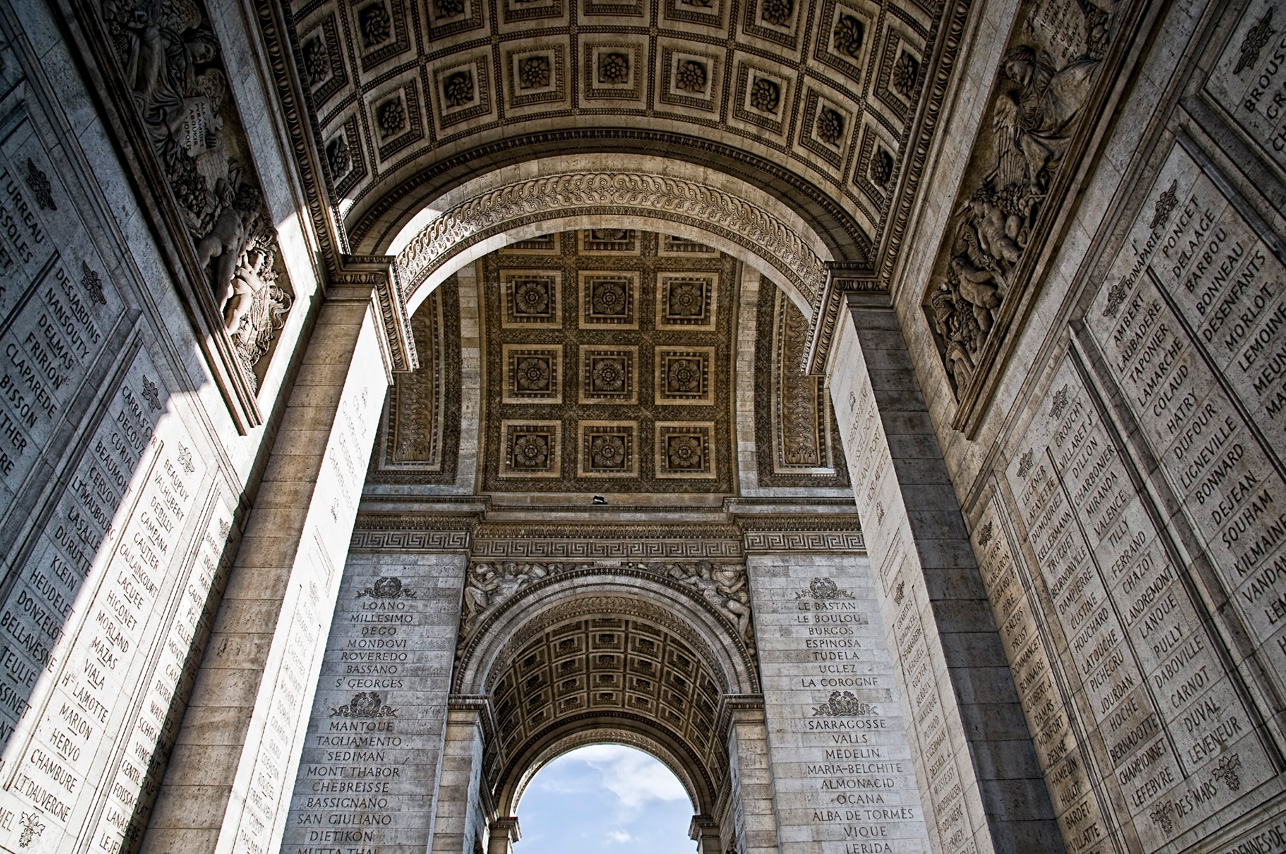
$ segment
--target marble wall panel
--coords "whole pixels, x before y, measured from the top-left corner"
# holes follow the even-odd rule
[[[222,582],[238,490],[174,354],[175,339],[194,347],[186,323],[160,329],[139,291],[100,195],[86,164],[57,101],[74,107],[76,88],[64,85],[56,99],[43,75],[59,73],[59,56],[36,62],[32,44],[14,31],[6,9],[0,12],[0,248],[0,648],[0,846],[34,851],[117,850],[135,845],[143,832],[193,676],[192,648],[208,632],[208,603]],[[122,220],[137,211],[131,199],[116,199]],[[127,247],[143,256],[149,246]]]
[[[459,590],[464,574],[465,556],[452,554],[357,554],[351,556],[346,566],[303,749],[282,851],[303,852],[318,847],[375,847],[384,852],[424,852],[429,845],[459,609]]]
[[[783,850],[813,854],[859,852],[926,852],[930,850],[890,651],[879,612],[870,564],[864,556],[787,555],[748,555],[747,562],[752,588],[779,839]]]

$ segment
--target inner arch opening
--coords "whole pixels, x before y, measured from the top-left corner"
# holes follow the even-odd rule
[[[693,850],[689,829],[696,806],[685,786],[669,765],[640,747],[608,741],[572,747],[533,768],[519,792],[515,810],[523,832],[514,854],[561,854],[568,851],[605,851],[617,854],[647,854]]]

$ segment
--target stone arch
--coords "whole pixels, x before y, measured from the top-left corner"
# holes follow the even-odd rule
[[[526,789],[534,777],[546,766],[558,758],[582,747],[600,744],[612,744],[634,748],[650,755],[671,771],[683,786],[696,813],[701,812],[703,803],[709,798],[708,794],[699,790],[697,781],[689,774],[682,758],[662,741],[641,732],[606,726],[587,726],[578,723],[572,731],[558,734],[536,746],[516,761],[518,765],[527,769],[498,793],[497,808],[501,813],[516,814]]]
[[[739,176],[752,187],[761,188],[765,196],[794,210],[824,241],[830,255],[846,262],[868,262],[872,254],[872,235],[878,224],[850,209],[811,177],[768,157],[714,140],[649,128],[645,131],[622,128],[576,127],[553,132],[510,136],[430,162],[408,164],[384,182],[377,193],[345,210],[346,231],[355,253],[376,254],[386,249],[392,240],[424,207],[466,185],[477,172],[479,162],[491,163],[497,171],[516,169],[530,172],[533,163],[565,156],[582,162],[607,157],[617,163],[664,159],[690,173]],[[657,151],[667,152],[664,158],[657,157]]]
[[[666,626],[708,655],[706,661],[725,694],[748,694],[760,691],[754,651],[738,635],[729,617],[688,587],[644,565],[623,566],[593,566],[565,570],[529,584],[488,611],[473,630],[464,633],[459,646],[452,690],[459,695],[485,695],[496,664],[511,656],[538,631],[551,622],[606,609],[644,616]]]
[[[513,242],[565,229],[609,226],[668,232],[711,245],[747,263],[779,284],[806,317],[812,317],[827,282],[827,264],[835,259],[832,250],[814,228],[781,200],[735,176],[668,158],[631,157],[628,168],[621,168],[620,159],[600,154],[592,157],[559,156],[494,170],[435,198],[383,249],[396,251],[396,270],[411,313],[436,286],[467,263]]]
[[[740,633],[736,615],[724,611],[713,584],[704,587],[691,579],[718,577],[711,563],[690,564],[632,564],[621,566],[547,567],[551,574],[528,584],[495,604],[476,621],[464,620],[455,671],[453,692],[483,701],[490,711],[487,743],[483,749],[484,783],[498,816],[512,815],[527,783],[542,766],[575,747],[604,742],[636,746],[662,761],[683,783],[698,817],[721,815],[737,795],[729,763],[730,703],[760,693],[755,650]]]

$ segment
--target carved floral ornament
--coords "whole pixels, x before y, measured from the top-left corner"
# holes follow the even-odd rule
[[[735,241],[777,268],[811,304],[826,282],[825,263],[793,227],[745,199],[693,181],[642,172],[596,172],[586,171],[544,176],[516,182],[473,196],[445,211],[410,240],[397,256],[398,275],[408,295],[459,251],[483,239],[534,221],[584,214],[608,207],[611,213],[641,216],[695,225]]]
[[[624,567],[666,580],[707,603],[736,630],[737,636],[753,657],[755,648],[751,609],[745,566],[737,564],[718,564],[702,560],[689,563],[669,562],[631,564]],[[613,567],[597,568],[574,564],[552,563],[481,562],[471,566],[467,576],[463,599],[458,649],[463,651],[483,621],[522,590],[542,580],[577,570],[595,569],[599,572],[610,573],[618,569]]]

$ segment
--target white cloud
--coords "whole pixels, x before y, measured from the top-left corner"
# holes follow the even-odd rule
[[[668,768],[652,757],[639,751],[619,745],[592,745],[573,752],[567,758],[586,763],[599,772],[603,786],[617,797],[621,806],[627,809],[637,809],[652,801],[668,801],[685,800],[689,797],[682,785]]]
[[[632,841],[632,837],[628,833],[617,830],[607,832],[608,841],[623,844]]]

